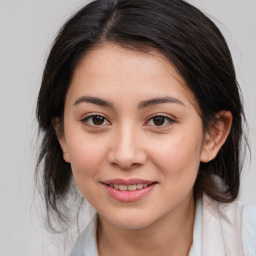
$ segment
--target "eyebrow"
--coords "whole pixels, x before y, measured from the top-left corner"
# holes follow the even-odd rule
[[[155,105],[159,104],[172,103],[178,104],[184,106],[185,106],[185,104],[177,98],[169,96],[165,96],[167,97],[162,97],[154,98],[140,102],[138,105],[138,108],[141,109],[149,107]],[[87,96],[81,96],[75,101],[73,105],[75,106],[79,104],[84,102],[87,103],[91,103],[93,104],[111,108],[114,108],[114,104],[112,103],[97,97]]]
[[[138,106],[139,106],[139,109],[141,109],[152,106],[153,105],[168,103],[173,103],[178,104],[184,106],[186,105],[181,101],[178,99],[174,97],[168,96],[164,97],[154,98],[144,101],[140,102]]]
[[[107,107],[113,108],[113,104],[110,102],[109,102],[97,97],[85,96],[81,96],[83,97],[80,97],[75,101],[73,105],[74,105],[74,106],[79,104],[83,102],[91,103],[94,104],[102,106]]]

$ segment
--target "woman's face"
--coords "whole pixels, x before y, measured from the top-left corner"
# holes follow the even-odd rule
[[[103,219],[119,227],[133,229],[146,227],[169,215],[178,214],[193,197],[193,187],[198,171],[200,160],[204,151],[202,122],[196,110],[192,95],[187,90],[183,79],[163,55],[157,52],[145,53],[125,49],[113,44],[107,43],[90,51],[81,61],[74,73],[71,84],[66,96],[64,114],[64,133],[60,140],[65,161],[70,162],[75,180],[81,192]]]

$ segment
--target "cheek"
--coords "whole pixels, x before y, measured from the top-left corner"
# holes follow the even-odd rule
[[[200,162],[200,153],[201,149],[200,138],[196,138],[196,136],[183,136],[181,137],[175,136],[168,140],[168,139],[163,142],[156,147],[152,152],[152,159],[154,159],[154,163],[158,166],[158,168],[162,170],[164,176],[171,176],[173,180],[182,178],[187,179],[194,178],[197,174]]]
[[[88,137],[80,137],[76,136],[71,139],[68,147],[69,151],[69,154],[72,170],[76,179],[82,179],[84,183],[87,180],[83,180],[83,177],[95,176],[100,165],[104,159],[105,153],[104,147],[102,147],[102,143],[96,140],[92,140]]]
[[[96,143],[82,143],[80,140],[79,144],[76,143],[77,147],[73,144],[70,148],[70,156],[71,168],[73,173],[74,179],[80,191],[87,200],[92,204],[95,196],[95,192],[97,189],[99,171],[104,160],[104,153],[101,146],[100,148]]]

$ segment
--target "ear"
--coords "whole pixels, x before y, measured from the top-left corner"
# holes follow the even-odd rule
[[[221,148],[225,142],[229,134],[231,128],[232,122],[232,113],[229,111],[221,111],[216,114],[215,119],[211,124],[208,132],[206,132],[202,148],[200,161],[206,163],[210,161],[215,158]]]
[[[65,138],[63,125],[60,120],[61,119],[57,118],[52,121],[54,127],[55,133],[57,137],[59,143],[61,147],[63,154],[63,158],[66,162],[70,163],[70,160],[67,148],[66,140]]]

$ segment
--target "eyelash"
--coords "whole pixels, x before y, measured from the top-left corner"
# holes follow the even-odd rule
[[[91,114],[82,119],[81,122],[89,126],[96,127],[100,127],[104,126],[111,125],[107,118],[100,114]],[[161,128],[171,124],[175,122],[174,120],[167,116],[158,114],[153,116],[152,116],[144,123],[148,126],[152,126]],[[98,118],[102,119],[97,121],[103,121],[103,123],[97,124],[95,124],[93,118]],[[157,121],[156,118],[160,121],[160,125],[155,124],[157,123],[151,124],[149,123],[152,122]],[[163,125],[162,123],[161,125],[161,121],[164,121]],[[163,120],[160,120],[158,119],[162,119]],[[90,120],[92,121],[89,121]]]

